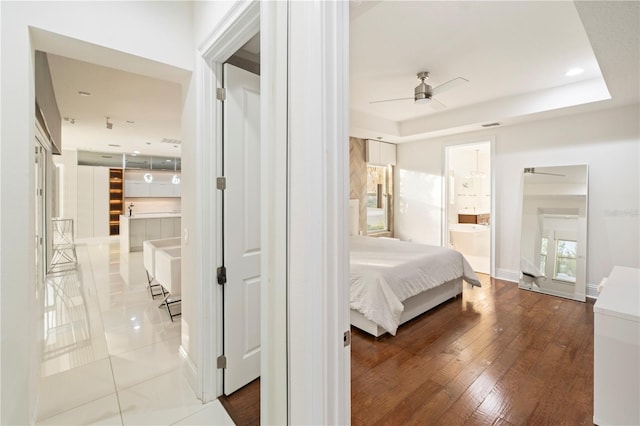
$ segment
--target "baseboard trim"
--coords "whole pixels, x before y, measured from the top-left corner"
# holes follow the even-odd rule
[[[506,269],[496,268],[496,274],[495,278],[501,279],[502,280],[517,283],[519,283],[520,277],[520,275],[518,271],[508,270]]]
[[[598,289],[598,285],[594,284],[591,284],[587,283],[586,288],[586,297],[590,298],[597,299],[599,295]]]
[[[178,350],[181,360],[181,370],[198,399],[202,400],[202,394],[201,390],[198,385],[198,377],[197,368],[182,345],[180,345]]]

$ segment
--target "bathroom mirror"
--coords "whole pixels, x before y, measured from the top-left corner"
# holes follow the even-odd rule
[[[586,165],[573,165],[571,166],[536,167],[525,168],[523,172],[523,198],[519,288],[582,301],[586,300],[586,268],[588,169]]]

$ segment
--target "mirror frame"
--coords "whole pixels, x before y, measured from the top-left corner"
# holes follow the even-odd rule
[[[587,233],[588,221],[588,164],[583,164],[554,166],[528,167],[523,170],[521,181],[522,206],[521,211],[521,222],[519,288],[532,291],[584,302],[586,298]],[[536,265],[540,260],[526,258],[525,253],[532,243],[539,247],[543,232],[543,216],[560,220],[576,218],[576,279],[572,292],[565,292],[559,289],[564,285],[572,285],[549,276]],[[538,235],[528,239],[527,235],[531,235],[530,224],[527,220],[527,214],[534,210],[538,221]],[[562,229],[553,231],[562,234]],[[574,230],[566,230],[570,235]],[[532,184],[533,178],[538,181]]]

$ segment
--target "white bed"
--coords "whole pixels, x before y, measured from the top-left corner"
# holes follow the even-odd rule
[[[394,336],[399,325],[462,293],[462,280],[466,281],[473,286],[481,285],[475,273],[467,261],[459,252],[447,248],[410,243],[397,240],[352,235],[350,238],[351,324],[377,337],[387,332]]]

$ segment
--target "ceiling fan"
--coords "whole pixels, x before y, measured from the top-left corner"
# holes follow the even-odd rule
[[[431,86],[424,81],[429,78],[430,73],[426,71],[417,73],[417,78],[421,81],[414,91],[414,97],[388,99],[368,102],[371,104],[414,99],[415,103],[430,103],[434,109],[442,109],[446,108],[446,105],[432,97],[443,92],[454,88],[470,81],[462,77],[457,77],[435,87]]]
[[[534,168],[525,168],[524,171],[525,174],[533,174],[546,175],[555,176],[566,177],[566,175],[562,174],[551,173],[545,172],[539,172]]]

